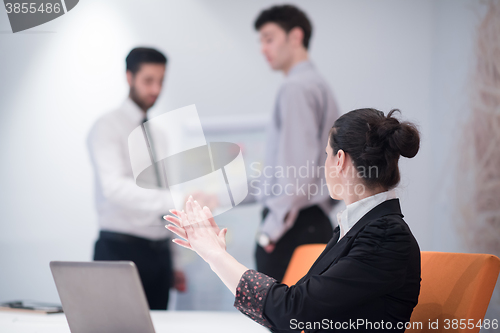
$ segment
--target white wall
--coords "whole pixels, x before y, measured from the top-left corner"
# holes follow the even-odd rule
[[[273,1],[188,0],[176,1],[86,0],[59,19],[25,32],[11,34],[5,11],[0,10],[0,219],[0,300],[24,298],[52,301],[58,300],[48,266],[49,260],[90,260],[97,230],[92,193],[92,173],[84,142],[89,127],[99,115],[120,104],[127,92],[124,71],[124,58],[131,48],[138,45],[150,45],[165,51],[170,59],[166,86],[155,110],[160,112],[195,103],[202,118],[225,115],[270,114],[282,75],[270,71],[259,51],[258,38],[251,25],[260,10],[271,5]],[[401,161],[402,181],[399,193],[405,218],[418,240],[422,250],[457,250],[456,242],[442,243],[441,236],[446,232],[438,204],[446,204],[446,197],[437,202],[434,193],[438,180],[432,169],[447,145],[441,127],[456,110],[447,102],[461,95],[461,81],[469,64],[468,41],[477,18],[474,1],[361,0],[341,1],[293,1],[308,13],[314,24],[311,57],[333,88],[342,113],[360,107],[375,107],[386,112],[393,108],[401,108],[403,118],[416,122],[422,130],[421,150],[415,159]],[[258,219],[257,208],[252,213]]]
[[[480,244],[466,244],[464,233],[474,233],[472,229],[479,225],[474,221],[466,221],[460,214],[464,209],[456,199],[458,191],[473,192],[465,178],[461,183],[461,178],[464,174],[457,174],[457,164],[461,162],[459,158],[467,148],[461,144],[468,128],[464,125],[471,112],[471,96],[478,89],[474,86],[473,77],[476,66],[476,29],[484,16],[487,8],[487,1],[480,5],[476,2],[464,0],[447,0],[437,2],[435,6],[435,25],[432,45],[433,51],[431,93],[432,108],[430,114],[431,120],[429,124],[433,146],[430,162],[433,166],[432,181],[429,190],[433,197],[431,211],[432,231],[430,235],[433,250],[453,252],[485,252],[500,256],[500,253],[489,252]],[[485,317],[491,319],[498,319],[500,314],[500,281],[497,284]],[[481,332],[494,331],[482,328]],[[500,235],[492,235],[499,240]],[[470,170],[471,176],[474,170]]]

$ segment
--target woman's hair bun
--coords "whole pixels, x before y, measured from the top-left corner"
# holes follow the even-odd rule
[[[366,145],[365,152],[367,156],[374,153],[380,153],[382,149],[388,149],[392,152],[408,158],[414,157],[418,152],[420,139],[418,130],[415,125],[409,122],[400,122],[397,118],[393,117],[393,113],[401,111],[398,109],[392,109],[387,115],[386,117],[380,117],[373,122],[368,124],[369,129],[366,135]]]
[[[386,117],[383,112],[375,109],[368,108],[354,110],[343,115],[337,119],[330,133],[330,144],[335,155],[340,148],[350,156],[356,168],[366,170],[377,170],[375,174],[367,173],[362,176],[368,185],[374,185],[379,184],[388,189],[396,186],[400,179],[398,161],[400,156],[411,158],[419,152],[420,135],[416,126],[412,123],[405,121],[400,121],[392,115],[400,110],[396,109],[391,110]]]

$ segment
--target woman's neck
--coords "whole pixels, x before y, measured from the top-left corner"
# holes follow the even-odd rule
[[[388,190],[384,188],[380,186],[379,186],[373,189],[368,189],[365,185],[365,189],[361,194],[357,194],[353,189],[349,189],[349,191],[347,191],[346,195],[343,199],[346,205],[346,206],[355,202],[374,195],[387,191]]]

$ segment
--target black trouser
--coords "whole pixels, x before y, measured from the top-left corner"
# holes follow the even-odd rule
[[[138,269],[139,273],[149,305],[150,309],[163,310],[167,309],[170,288],[173,284],[173,273],[169,239],[165,240],[153,241],[146,239],[125,234],[107,231],[101,231],[98,239],[95,245],[94,260],[125,260],[134,262]]]
[[[258,243],[255,253],[257,268],[258,271],[270,276],[279,281],[283,279],[286,270],[294,250],[300,245],[306,244],[323,243],[328,243],[333,235],[333,228],[329,218],[318,205],[314,205],[301,210],[298,215],[292,228],[288,230],[276,244],[274,249],[271,253],[267,253]],[[264,208],[262,215],[262,221],[267,216],[268,209]]]

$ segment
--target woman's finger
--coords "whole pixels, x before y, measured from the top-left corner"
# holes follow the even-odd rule
[[[202,222],[202,217],[200,213],[199,204],[195,199],[192,203],[193,209],[193,214],[196,221],[197,222]]]
[[[190,197],[186,203],[186,210],[187,220],[189,224],[193,224],[196,221],[193,210],[193,203],[191,200],[192,197],[190,195]]]
[[[177,238],[173,240],[173,242],[179,245],[189,249],[193,250],[192,247],[191,247],[189,242],[184,240],[178,239]]]
[[[166,225],[165,227],[169,230],[171,231],[180,237],[186,239],[187,241],[187,235],[184,229],[178,227],[173,225]]]
[[[182,226],[181,221],[177,218],[173,216],[169,215],[166,215],[162,217],[164,218],[164,219],[174,224],[179,227],[181,227]]]
[[[189,239],[189,235],[192,235],[194,231],[195,223],[197,222],[190,222],[186,212],[182,211],[181,214],[183,222],[183,226],[182,226],[188,236],[188,240]]]
[[[222,229],[219,233],[218,236],[223,243],[225,248],[226,240],[225,242],[225,237],[227,233],[227,228]]]
[[[206,228],[210,228],[211,230],[211,225],[206,215],[203,211],[201,207],[197,201],[194,201],[194,210],[197,218],[200,224],[200,226],[202,226]]]
[[[205,215],[210,223],[210,224],[214,229],[217,234],[221,231],[220,230],[214,219],[212,214],[210,210],[207,206],[204,206],[203,209],[203,213],[204,211]]]
[[[170,209],[169,212],[170,212],[175,215],[175,216],[180,217],[180,211],[179,211],[175,209]]]

